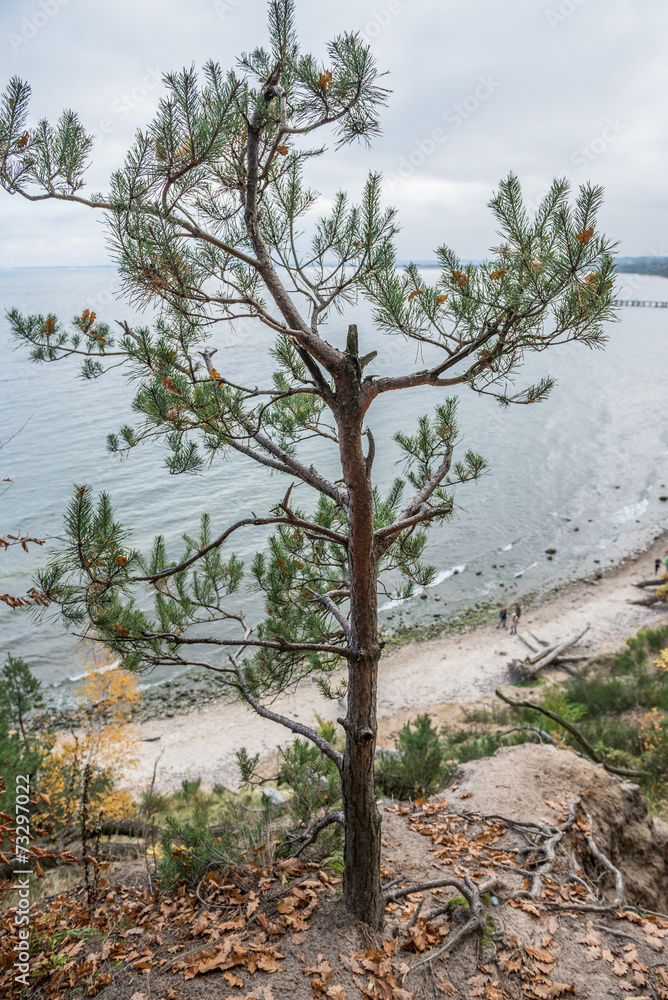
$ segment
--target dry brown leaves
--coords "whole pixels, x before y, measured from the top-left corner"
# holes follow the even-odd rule
[[[340,954],[340,960],[344,968],[355,975],[357,985],[365,997],[383,1000],[411,1000],[412,994],[400,987],[402,976],[409,969],[405,962],[397,963],[394,959],[396,941],[384,941],[379,948],[373,948],[356,952],[352,956]]]
[[[276,939],[285,933],[308,930],[308,922],[323,895],[332,890],[333,882],[316,864],[293,862],[279,863],[278,870],[264,871],[253,863],[224,873],[210,872],[202,889],[208,907],[203,908],[195,893],[182,886],[170,896],[151,896],[146,892],[100,882],[100,892],[93,912],[89,914],[81,888],[66,892],[31,905],[31,941],[39,950],[31,960],[31,979],[50,1000],[60,1000],[76,989],[92,997],[120,973],[129,969],[142,973],[171,970],[187,979],[216,970],[230,989],[245,985],[239,973],[279,973],[283,956]],[[18,941],[14,907],[3,912],[8,930],[0,940],[0,994],[4,1000],[20,1000],[23,987],[15,981],[14,965]],[[251,996],[273,1000],[269,987],[262,987],[265,992],[255,990]],[[332,994],[335,1000],[346,1000],[341,992]],[[194,942],[202,943],[195,951],[190,951]]]

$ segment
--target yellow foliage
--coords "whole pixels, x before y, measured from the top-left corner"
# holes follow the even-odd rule
[[[94,657],[77,691],[80,707],[94,706],[86,716],[83,731],[58,741],[42,764],[40,785],[50,798],[50,808],[42,814],[43,819],[59,825],[75,821],[81,805],[84,767],[89,764],[93,769],[93,778],[89,787],[89,816],[97,818],[100,814],[109,819],[120,818],[132,810],[133,789],[116,787],[119,776],[138,762],[139,742],[136,729],[131,724],[132,706],[140,697],[135,676],[117,665],[108,654],[102,661]]]
[[[655,666],[660,670],[668,672],[668,649],[664,649],[659,656],[655,661]]]
[[[634,721],[640,726],[640,737],[644,752],[648,754],[662,754],[666,749],[666,716],[655,707],[639,716],[637,713],[633,713]]]

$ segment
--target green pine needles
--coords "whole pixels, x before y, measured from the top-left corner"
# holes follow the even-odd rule
[[[416,267],[397,268],[395,211],[382,205],[380,175],[370,173],[357,204],[341,191],[324,217],[315,218],[317,193],[304,184],[304,165],[324,155],[323,130],[340,146],[374,138],[388,93],[369,47],[358,34],[340,34],[316,58],[298,48],[293,0],[269,0],[268,45],[243,56],[229,73],[214,63],[164,76],[165,92],[153,121],[137,135],[123,166],[113,174],[107,195],[81,193],[92,142],[75,114],[67,110],[55,126],[30,119],[28,84],[11,80],[0,107],[0,183],[12,196],[77,202],[103,212],[125,295],[134,304],[160,306],[155,327],[133,329],[124,321],[118,336],[86,309],[69,326],[54,316],[7,314],[13,331],[37,363],[82,356],[84,377],[95,378],[121,363],[135,386],[136,423],[110,435],[109,449],[123,457],[147,441],[165,444],[170,474],[204,473],[210,462],[236,457],[285,479],[272,511],[239,511],[233,524],[216,524],[207,516],[176,559],[159,537],[148,555],[135,551],[106,494],[96,500],[91,486],[79,486],[67,512],[64,547],[40,575],[37,586],[80,633],[105,643],[130,668],[209,666],[252,709],[312,743],[339,770],[345,819],[344,896],[347,907],[372,926],[380,926],[384,904],[380,884],[380,826],[373,780],[377,671],[382,648],[377,621],[377,595],[403,598],[434,580],[425,556],[429,525],[453,518],[456,491],[480,477],[486,462],[471,451],[458,454],[455,387],[463,386],[507,404],[538,402],[552,389],[552,378],[516,388],[525,355],[573,340],[591,348],[603,345],[603,321],[612,318],[613,244],[596,229],[602,190],[584,185],[571,201],[566,181],[556,181],[533,218],[526,212],[518,179],[509,175],[490,203],[501,241],[483,265],[465,264],[445,245],[437,250],[441,273],[430,285]],[[405,471],[385,493],[374,482],[376,444],[366,416],[379,395],[427,386],[444,390],[440,404],[394,441]],[[371,303],[377,328],[410,341],[403,370],[381,376],[366,373],[377,352],[360,353],[357,327],[350,325],[345,350],[326,340],[324,324],[363,296]],[[273,711],[272,698],[308,677],[319,681],[323,690],[342,699],[341,671],[348,685],[343,752],[317,730]],[[248,379],[234,382],[214,346],[221,324],[242,319],[273,339],[274,378],[255,386],[253,360],[264,341],[248,334]],[[256,558],[245,568],[231,550],[236,534],[262,530]],[[238,594],[248,584],[264,595],[265,615],[260,622],[245,620]],[[330,449],[336,475],[327,476],[303,456],[314,436]],[[437,360],[421,370],[412,365],[416,344],[437,352]]]

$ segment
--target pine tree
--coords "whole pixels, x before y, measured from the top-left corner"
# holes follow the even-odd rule
[[[382,647],[376,614],[380,579],[402,580],[395,597],[429,584],[435,571],[423,561],[428,526],[453,517],[455,486],[477,480],[486,463],[470,450],[455,462],[456,399],[445,395],[432,414],[419,417],[415,432],[395,436],[406,467],[385,495],[373,484],[375,441],[365,419],[379,395],[411,388],[465,386],[504,405],[534,403],[549,394],[552,378],[512,392],[524,355],[573,340],[594,348],[603,345],[602,321],[611,316],[612,246],[595,228],[602,190],[584,185],[570,202],[567,182],[556,179],[534,216],[528,216],[517,177],[508,176],[490,203],[502,239],[488,263],[464,264],[446,245],[437,250],[441,274],[432,286],[415,267],[397,268],[395,212],[382,207],[380,176],[370,174],[358,205],[342,192],[307,240],[302,234],[317,196],[303,181],[304,165],[326,151],[312,144],[320,131],[333,132],[337,146],[373,139],[388,95],[369,48],[357,34],[341,34],[328,45],[325,61],[299,51],[292,0],[270,0],[269,45],[242,56],[234,72],[209,62],[200,81],[192,68],[164,76],[166,91],[154,120],[136,138],[123,167],[112,175],[108,196],[80,194],[92,141],[74,113],[66,110],[56,125],[28,123],[30,87],[14,78],[5,92],[0,123],[0,180],[7,191],[33,200],[54,199],[76,202],[103,211],[126,294],[137,304],[162,304],[155,329],[123,327],[120,339],[86,309],[70,329],[54,316],[8,314],[14,333],[40,362],[83,354],[83,375],[94,378],[120,359],[137,386],[134,404],[140,423],[109,436],[109,448],[122,456],[147,440],[167,443],[170,473],[195,473],[235,452],[286,478],[282,499],[265,515],[248,514],[220,531],[207,514],[175,562],[158,536],[149,556],[135,551],[106,494],[96,500],[90,486],[80,485],[66,512],[67,545],[40,575],[37,586],[81,633],[104,642],[131,669],[162,665],[210,667],[255,711],[311,741],[339,769],[345,822],[344,900],[356,917],[378,928],[385,906],[380,877],[380,822],[374,786],[377,676]],[[382,376],[364,373],[374,354],[360,354],[357,327],[351,324],[344,351],[324,337],[324,320],[360,296],[370,300],[378,329],[441,351],[438,364]],[[314,677],[328,690],[342,664],[348,668],[343,754],[314,729],[273,712],[272,696]],[[253,353],[258,343],[249,339],[247,385],[229,382],[223,358],[214,366],[212,322],[252,319],[273,333],[274,379],[259,388],[253,384]],[[330,442],[340,461],[340,476],[331,480],[301,458],[302,445],[316,434]],[[228,548],[236,533],[270,525],[275,531],[248,571]],[[234,595],[247,577],[264,596],[266,615],[260,623],[249,623],[235,606]],[[292,487],[306,484],[314,500],[297,504]]]

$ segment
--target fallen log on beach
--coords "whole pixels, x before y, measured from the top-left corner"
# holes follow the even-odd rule
[[[528,680],[534,679],[539,671],[552,664],[559,666],[566,662],[574,662],[590,658],[590,654],[566,654],[566,651],[576,644],[588,630],[591,625],[587,624],[575,634],[564,640],[545,646],[541,649],[534,652],[523,661],[515,659],[509,665],[509,669],[523,679]],[[518,636],[527,647],[532,648],[530,643],[522,637]],[[537,642],[541,641],[532,636]]]

